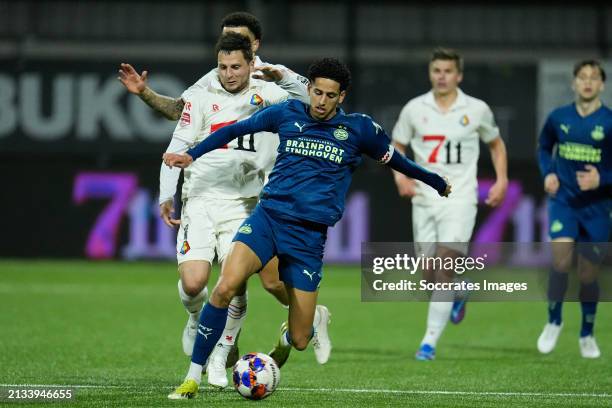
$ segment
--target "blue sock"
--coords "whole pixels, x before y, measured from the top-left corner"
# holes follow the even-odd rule
[[[548,309],[549,318],[548,321],[549,323],[553,323],[559,326],[562,322],[562,308],[563,302],[549,302]]]
[[[597,302],[599,298],[599,287],[597,282],[593,282],[589,284],[581,284],[580,291],[580,295],[582,314],[582,322],[580,336],[583,337],[588,336],[593,334],[593,331],[597,306]]]
[[[292,346],[292,343],[289,331],[288,329],[285,333],[285,340],[287,344]]]
[[[558,272],[551,268],[549,275],[548,293],[549,307],[548,305],[549,323],[560,325],[562,321],[562,307],[563,301],[568,284],[568,274]]]
[[[192,362],[203,366],[220,338],[225,327],[228,312],[228,308],[218,308],[207,302],[201,314],[198,327],[195,343],[192,355]]]

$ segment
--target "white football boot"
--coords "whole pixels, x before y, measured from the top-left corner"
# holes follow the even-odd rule
[[[600,357],[601,353],[595,339],[592,335],[588,335],[590,336],[580,337],[579,342],[580,351],[583,358],[595,359]]]
[[[316,359],[319,364],[324,364],[328,361],[332,347],[328,332],[328,326],[331,321],[330,319],[331,315],[326,307],[318,304],[316,307],[320,317],[318,324],[314,328],[314,332],[312,342]]]
[[[538,339],[537,344],[538,351],[543,354],[547,354],[554,350],[561,330],[563,326],[563,322],[560,326],[553,323],[547,323]]]
[[[218,343],[208,359],[207,372],[208,380],[208,384],[216,388],[222,389],[228,386],[228,382],[226,370],[226,362],[228,354],[232,346],[229,346]]]

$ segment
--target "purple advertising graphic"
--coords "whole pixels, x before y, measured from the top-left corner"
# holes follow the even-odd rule
[[[138,177],[132,173],[96,172],[82,172],[75,177],[73,200],[79,205],[93,199],[109,199],[109,202],[90,228],[84,254],[89,258],[104,259],[116,257],[127,259],[171,259],[176,255],[175,244],[176,231],[165,226],[158,216],[158,206],[156,196],[147,189],[138,186]],[[545,206],[537,209],[533,197],[524,194],[521,182],[511,179],[505,200],[499,207],[490,210],[475,230],[471,253],[478,253],[478,243],[500,242],[512,227],[512,240],[518,242],[534,242],[546,240],[546,217]],[[329,229],[324,261],[334,263],[358,263],[361,256],[361,243],[370,241],[370,195],[363,191],[353,191],[347,198],[344,218],[334,227]],[[541,265],[548,257],[536,250],[531,251],[528,246],[520,246],[522,252],[514,257],[516,265]],[[479,184],[479,203],[483,205],[494,179],[480,179]],[[127,226],[127,242],[120,247],[119,229],[124,218]],[[497,254],[487,247],[489,262],[494,263]],[[541,226],[540,232],[536,230],[536,224]]]
[[[76,175],[73,192],[73,201],[77,204],[81,204],[91,199],[110,199],[110,201],[99,216],[89,232],[85,250],[87,257],[97,259],[112,258],[115,254],[120,223],[137,188],[138,180],[134,174],[126,173],[93,173],[86,172]]]

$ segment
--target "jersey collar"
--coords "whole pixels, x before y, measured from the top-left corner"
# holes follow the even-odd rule
[[[467,98],[464,92],[459,88],[457,88],[458,95],[453,105],[450,108],[448,112],[467,107]],[[424,97],[423,103],[429,106],[439,112],[439,108],[435,101],[433,90],[430,90]]]

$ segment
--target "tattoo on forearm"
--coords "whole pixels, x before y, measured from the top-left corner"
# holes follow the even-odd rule
[[[168,119],[175,121],[179,119],[184,106],[184,101],[180,98],[173,98],[158,94],[149,88],[147,87],[140,95],[140,97],[145,103]]]

